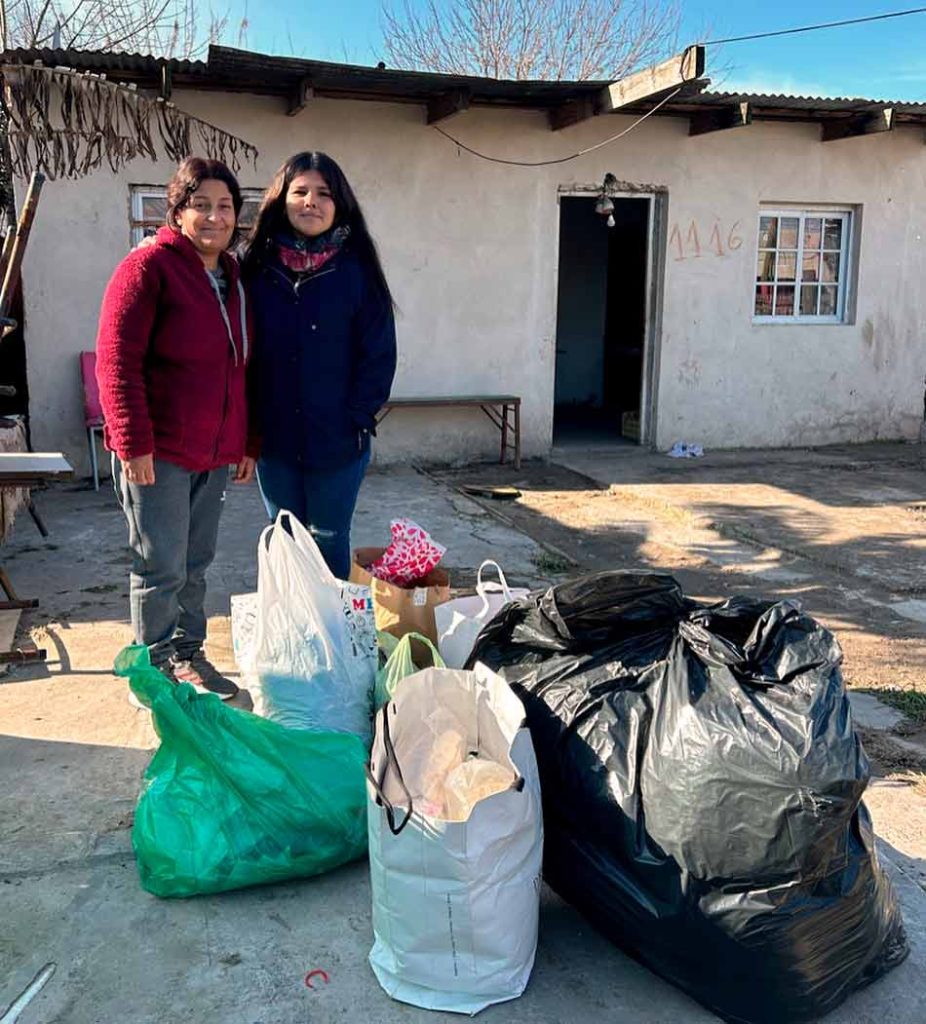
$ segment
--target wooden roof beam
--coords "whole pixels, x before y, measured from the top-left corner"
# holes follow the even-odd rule
[[[689,136],[695,136],[740,127],[746,126],[752,123],[752,111],[749,102],[741,103],[712,110],[707,110],[692,114],[689,121]]]
[[[659,64],[648,68],[612,83],[600,92],[598,104],[600,113],[607,113],[632,104],[661,97],[665,94],[703,77],[705,66],[705,46],[695,45]]]
[[[294,116],[302,111],[314,97],[314,86],[311,78],[307,77],[302,77],[297,83],[291,92],[288,101],[286,114],[289,116]]]
[[[886,107],[873,112],[837,120],[825,120],[821,127],[821,141],[825,142],[891,131],[894,125],[894,108]]]
[[[695,45],[665,61],[612,83],[595,96],[588,96],[570,100],[548,110],[548,118],[552,130],[560,130],[599,114],[611,112],[631,104],[662,97],[666,93],[702,78],[705,66],[705,47]]]
[[[469,90],[464,88],[459,88],[435,95],[428,99],[427,106],[427,124],[431,125],[450,118],[468,109],[471,99],[471,94]]]

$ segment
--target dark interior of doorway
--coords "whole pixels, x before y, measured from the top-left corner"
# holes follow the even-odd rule
[[[649,198],[614,198],[614,228],[607,227],[605,218],[595,213],[596,196],[588,197],[562,197],[560,204],[560,230],[554,416],[554,443],[638,442],[644,367],[649,206]]]

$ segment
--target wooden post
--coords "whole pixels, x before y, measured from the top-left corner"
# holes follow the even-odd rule
[[[501,406],[501,442],[500,463],[504,465],[507,459],[508,439],[508,428],[509,404],[504,402]]]
[[[0,282],[3,278],[9,261],[16,235],[15,225],[11,223],[8,231],[4,239],[2,250],[0,253]]]
[[[160,98],[166,102],[170,101],[172,93],[172,73],[170,65],[166,62],[161,65],[161,77]]]
[[[37,172],[33,172],[23,207],[15,231],[15,237],[11,246],[9,260],[6,267],[0,294],[0,319],[7,317],[19,277],[26,246],[35,217],[40,194],[45,180],[45,176]]]

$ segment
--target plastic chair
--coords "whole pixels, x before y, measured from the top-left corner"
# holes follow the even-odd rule
[[[79,354],[81,376],[83,388],[83,397],[85,424],[87,430],[90,459],[94,481],[95,490],[99,490],[100,485],[96,441],[96,432],[102,437],[104,421],[96,375],[96,353],[91,351],[84,351]]]

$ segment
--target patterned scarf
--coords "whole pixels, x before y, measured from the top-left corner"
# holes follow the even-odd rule
[[[274,239],[277,256],[284,267],[297,274],[316,272],[341,250],[350,233],[350,226],[342,225],[315,237],[297,235],[291,232],[280,233]]]

